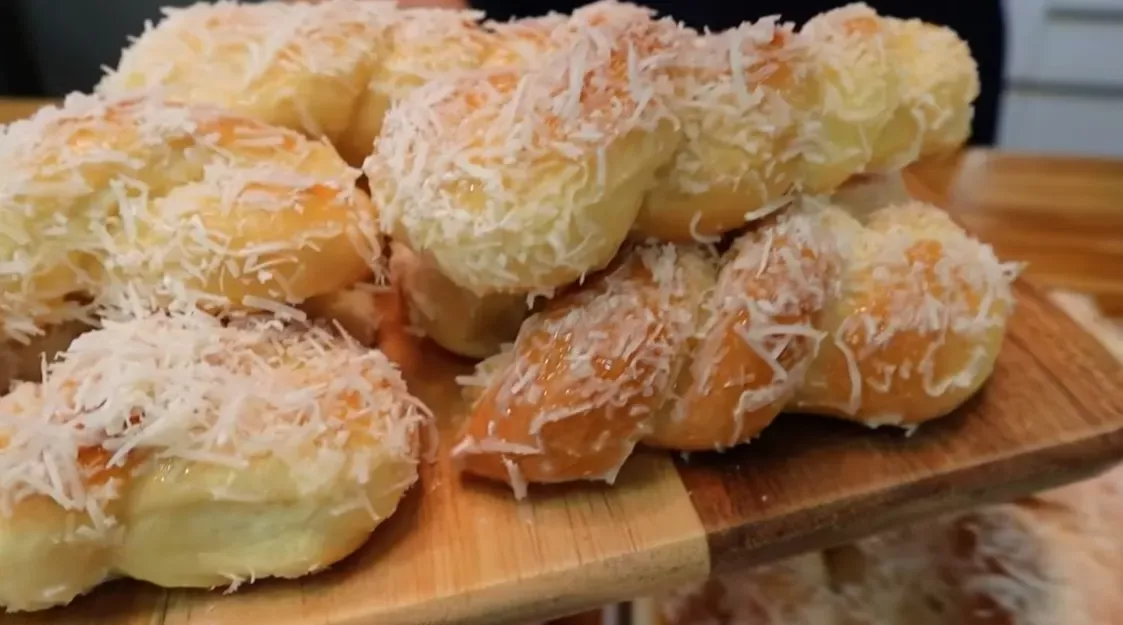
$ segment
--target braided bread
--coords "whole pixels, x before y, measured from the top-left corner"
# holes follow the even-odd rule
[[[759,223],[735,241],[719,264],[700,262],[697,248],[662,244],[636,247],[625,254],[620,267],[553,301],[524,324],[512,350],[481,363],[479,375],[467,382],[482,386],[455,452],[467,471],[510,482],[520,492],[524,483],[595,479],[611,481],[636,442],[683,450],[723,449],[751,440],[783,410],[826,414],[870,424],[912,426],[947,414],[971,395],[988,376],[998,351],[1012,300],[1010,287],[1018,267],[999,263],[990,249],[967,236],[939,209],[916,202],[876,209],[862,223],[838,207],[807,202]],[[596,463],[597,472],[584,465],[609,453],[615,462]]]
[[[105,327],[80,336],[48,369],[43,384],[23,384],[0,400],[0,479],[0,559],[5,569],[25,572],[0,579],[0,604],[11,610],[38,609],[66,602],[113,575],[127,576],[171,587],[210,587],[268,576],[296,577],[329,566],[361,545],[376,525],[393,512],[404,491],[416,480],[417,436],[424,412],[408,394],[398,373],[379,352],[362,349],[316,328],[286,329],[273,319],[244,318],[227,326],[204,314],[158,315],[121,322],[107,321]]]
[[[378,127],[368,128],[363,123],[368,113],[358,104],[379,60],[389,52],[387,24],[394,10],[393,3],[339,0],[317,4],[271,2],[244,4],[234,2],[200,3],[181,9],[165,9],[165,19],[147,30],[123,53],[118,67],[104,78],[97,88],[100,93],[115,95],[157,89],[166,97],[197,103],[217,105],[268,123],[339,141],[351,133],[352,127],[372,133],[366,138],[372,142]]]
[[[119,64],[96,86],[99,93],[117,95],[155,90],[166,97],[192,102],[216,105],[273,124],[330,140],[349,163],[358,166],[369,153],[390,105],[435,77],[489,67],[521,64],[545,42],[532,21],[513,27],[483,29],[481,12],[443,9],[397,9],[391,0],[332,0],[314,3],[272,1],[246,4],[226,1],[202,2],[180,9],[165,9],[165,18],[147,30],[123,52]]]
[[[383,225],[448,280],[440,290],[421,284],[405,293],[417,307],[457,287],[478,295],[550,292],[601,268],[620,250],[626,222],[634,240],[649,237],[681,243],[708,241],[780,209],[802,193],[834,192],[861,172],[890,173],[923,154],[937,153],[963,140],[978,86],[974,62],[954,32],[879,16],[861,4],[825,14],[799,31],[772,18],[721,33],[699,35],[629,5],[599,1],[573,14],[565,25],[554,26],[551,53],[543,57],[542,71],[519,69],[519,90],[487,88],[487,97],[473,99],[473,109],[435,117],[428,112],[467,97],[453,78],[438,79],[404,99],[397,113],[415,118],[410,135],[389,117],[385,132],[366,168],[376,203],[387,207]],[[574,32],[597,34],[602,47],[651,72],[630,78],[630,94],[646,79],[645,111],[671,116],[680,129],[677,139],[659,140],[656,151],[617,153],[588,140],[601,135],[599,116],[582,123],[551,121],[551,117],[516,116],[514,106],[527,111],[527,94],[554,84],[553,93],[564,93],[568,74],[578,68],[585,74],[583,97],[601,80]],[[479,326],[467,326],[462,317],[445,308],[444,314],[420,315],[420,328],[457,353],[480,357],[480,349],[463,349]],[[542,150],[545,131],[574,164],[560,171],[520,143]],[[626,163],[628,181],[644,187],[639,204],[616,193],[616,168]],[[935,62],[919,50],[938,53],[943,72],[925,79],[905,78]],[[526,313],[523,302],[511,296],[498,318],[518,320]],[[448,155],[422,161],[425,168],[445,160],[444,170],[418,169],[419,155]],[[569,187],[565,177],[597,182],[598,186]],[[488,201],[463,195],[458,189],[480,189]],[[640,35],[645,48],[613,30]],[[550,58],[561,58],[562,69],[550,69]],[[518,327],[509,323],[500,334],[513,335]],[[565,195],[538,197],[542,188]],[[479,344],[495,346],[495,341],[481,335]],[[589,172],[589,162],[599,163],[596,177]],[[890,43],[902,50],[899,55],[886,52]],[[580,200],[586,191],[602,201]],[[437,100],[423,101],[426,93],[441,94]],[[482,120],[477,127],[466,121],[474,116]],[[495,137],[485,148],[480,136]]]
[[[308,141],[300,135],[210,107],[182,105],[148,98],[103,98],[73,95],[60,108],[46,108],[31,119],[10,125],[0,137],[0,154],[6,165],[0,179],[0,197],[5,198],[5,236],[0,239],[0,260],[13,268],[0,276],[0,337],[25,341],[47,325],[86,318],[86,309],[73,296],[84,296],[96,306],[178,302],[211,306],[252,308],[276,302],[291,304],[344,289],[371,274],[381,246],[375,227],[376,214],[367,196],[354,186],[358,173],[346,166],[329,146]]]

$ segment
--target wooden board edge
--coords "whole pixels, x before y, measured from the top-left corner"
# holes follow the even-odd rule
[[[523,625],[571,616],[608,605],[631,600],[640,595],[664,588],[672,588],[706,579],[712,572],[708,534],[682,478],[669,455],[649,452],[631,459],[625,473],[637,472],[658,477],[659,487],[665,491],[659,499],[664,517],[675,517],[666,533],[644,550],[624,553],[572,567],[564,567],[531,577],[504,580],[500,583],[442,597],[432,602],[397,607],[375,614],[359,610],[334,615],[332,625],[415,625],[426,623],[465,625]],[[649,488],[620,490],[614,486],[581,495],[607,498],[611,507],[629,507],[628,499],[651,496]]]
[[[524,625],[529,622],[545,622],[632,599],[643,594],[673,588],[707,578],[712,573],[707,536],[700,532],[696,538],[664,545],[657,549],[602,561],[593,566],[581,567],[577,577],[572,570],[560,571],[511,584],[503,584],[375,615],[356,613],[332,620],[333,625],[416,625],[424,623],[467,625]]]
[[[1095,477],[1119,464],[1123,441],[1123,428],[1103,434],[1095,440],[1103,444],[1090,451],[1087,439],[1077,440],[1051,450],[1048,462],[1050,469],[1042,470],[1040,454],[1028,460],[1021,456],[973,467],[833,502],[829,505],[753,524],[726,528],[710,534],[710,549],[714,573],[719,574],[788,558],[808,551],[811,544],[814,549],[832,548],[875,535],[891,528],[974,507],[1003,503],[1038,492]],[[986,476],[998,473],[1027,473],[1031,471],[1043,476],[1031,484],[989,480]],[[867,509],[872,507],[890,511],[875,518],[858,518],[850,511],[859,506]],[[788,525],[814,529],[794,537],[783,536]],[[754,538],[767,536],[765,547],[754,546]],[[920,501],[921,505],[903,505]]]
[[[891,485],[879,491],[860,493],[812,510],[804,510],[749,524],[730,523],[730,519],[713,519],[709,522],[711,558],[715,574],[794,556],[811,548],[837,546],[901,524],[980,505],[999,503],[1093,477],[1123,461],[1123,420],[1113,425],[1043,450],[1028,457],[1020,454],[988,460],[905,484]],[[1036,285],[1021,279],[1015,287],[1019,305],[1014,314],[1026,314],[1030,320],[1056,324],[1065,336],[1057,338],[1042,337],[1043,342],[1063,349],[1058,356],[1074,367],[1091,367],[1103,380],[1082,380],[1082,386],[1102,395],[1090,397],[1065,393],[1074,410],[1087,411],[1106,408],[1123,416],[1123,385],[1112,386],[1112,381],[1123,380],[1123,365],[1084,326],[1057,307]],[[854,517],[854,509],[880,508],[893,512],[868,523]],[[996,480],[995,475],[1031,475],[1035,476],[1033,483]],[[785,537],[786,527],[814,528],[793,538]],[[1042,370],[1053,376],[1049,363],[1042,363]],[[1065,380],[1054,379],[1061,388]],[[726,492],[732,499],[739,493]],[[1037,329],[1048,335],[1046,327]]]
[[[1097,308],[1092,298],[1071,291],[1054,291],[1047,294],[1049,301],[1068,316],[1094,338],[1118,360],[1123,363],[1123,324],[1117,324],[1103,315]]]

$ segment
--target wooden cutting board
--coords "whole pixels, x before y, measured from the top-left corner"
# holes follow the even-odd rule
[[[445,457],[423,470],[422,484],[358,554],[325,573],[298,581],[263,581],[234,593],[160,590],[126,580],[108,585],[62,610],[0,617],[0,625],[58,624],[269,625],[394,625],[531,622],[646,594],[721,570],[827,547],[925,516],[1011,498],[1096,474],[1123,456],[1123,368],[1095,339],[1025,282],[1017,284],[1018,307],[993,377],[980,394],[954,415],[925,426],[909,438],[896,431],[872,431],[855,425],[796,415],[782,417],[756,442],[723,455],[696,454],[686,458],[645,451],[630,461],[614,488],[586,485],[534,490],[528,502],[516,503],[505,489],[456,477]],[[469,371],[470,365],[432,350],[426,352],[425,373],[410,380],[411,388],[435,411],[447,433],[465,410],[453,377]]]

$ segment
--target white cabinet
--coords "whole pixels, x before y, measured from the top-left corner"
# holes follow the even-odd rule
[[[1101,155],[1123,157],[1123,0],[1006,0],[1009,34],[1007,82],[999,134],[999,145],[1004,148],[1040,152]]]
[[[1029,152],[1123,157],[1123,98],[1024,92],[1007,92],[1003,104],[1003,118],[999,134],[999,146],[1005,149]]]

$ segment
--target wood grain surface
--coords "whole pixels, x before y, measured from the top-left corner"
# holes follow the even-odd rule
[[[1123,315],[1123,161],[1085,158],[1035,156],[997,153],[984,150],[970,150],[958,158],[914,168],[914,172],[942,195],[941,203],[970,230],[993,245],[1000,256],[1028,261],[1027,279],[1048,290],[1059,289],[1084,293],[1096,299],[1105,313]]]
[[[849,540],[916,517],[1020,495],[1090,475],[1123,455],[1123,369],[1104,347],[1043,297],[1033,281],[1059,280],[1063,273],[1045,268],[1017,289],[1019,305],[993,379],[974,400],[951,417],[923,427],[911,437],[811,417],[785,416],[756,443],[723,455],[697,454],[684,459],[643,452],[628,464],[615,488],[583,486],[534,490],[529,501],[517,505],[504,490],[455,477],[445,457],[424,469],[422,484],[358,554],[323,574],[292,582],[260,582],[233,594],[160,590],[132,582],[112,583],[62,610],[0,617],[0,625],[51,623],[238,625],[257,622],[281,625],[382,625],[436,623],[513,623],[538,620],[637,596],[704,576],[712,570],[764,561]],[[1001,221],[1044,210],[1046,201],[988,187],[985,176],[1016,186],[1046,175],[1053,165],[1026,175],[994,154],[970,153],[960,162],[918,169],[918,175],[961,220],[984,234],[1011,235]],[[425,363],[426,375],[410,379],[411,388],[435,411],[447,432],[464,411],[452,377],[467,370],[467,365],[432,350]],[[1081,197],[1076,166],[1057,183],[1089,206],[1075,209],[1059,232],[1101,232],[1118,224],[1101,197]],[[1017,248],[1015,236],[995,241],[1001,254],[1022,250],[1048,260],[1048,218],[1042,213],[1039,225],[1025,226],[1043,238]],[[1107,272],[1081,283],[1112,292]],[[25,115],[31,106],[0,104],[0,114]],[[970,165],[984,169],[964,183],[955,172]],[[1087,186],[1113,171],[1109,165],[1084,179]],[[1112,241],[1104,239],[1099,254],[1112,259]],[[987,206],[1000,217],[972,211]],[[1104,230],[1091,223],[1102,212]]]

